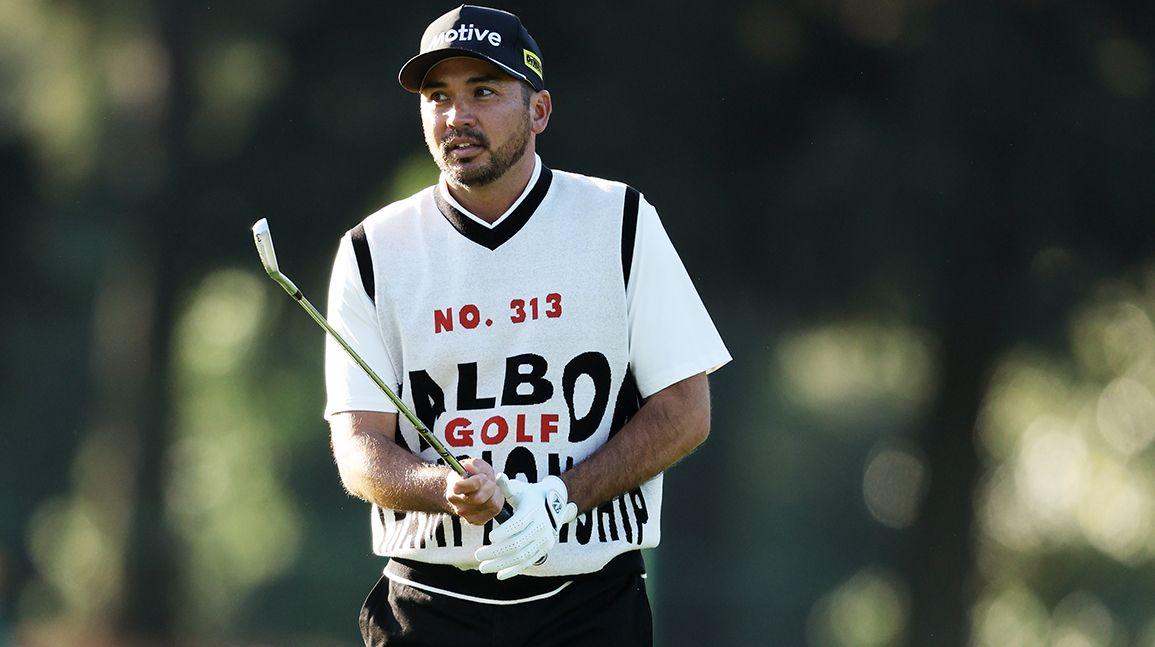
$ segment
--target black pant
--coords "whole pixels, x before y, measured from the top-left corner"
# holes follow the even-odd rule
[[[652,617],[643,577],[638,573],[593,579],[577,580],[555,595],[545,599],[510,605],[495,605],[468,601],[394,582],[383,576],[370,593],[360,613],[360,627],[366,646],[423,646],[526,647],[627,647],[652,645]]]

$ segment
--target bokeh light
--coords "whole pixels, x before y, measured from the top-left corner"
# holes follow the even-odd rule
[[[987,466],[976,501],[979,570],[984,583],[973,615],[974,645],[1037,644],[1093,647],[1123,644],[1113,608],[1093,590],[1080,590],[1063,585],[1062,575],[1082,560],[1099,560],[1128,569],[1146,568],[1155,554],[1155,484],[1149,448],[1155,436],[1155,376],[1151,369],[1155,351],[1155,333],[1149,308],[1155,301],[1150,282],[1111,280],[1101,284],[1090,301],[1073,311],[1069,328],[1069,356],[1051,355],[1021,347],[1009,352],[991,382],[977,432]]]
[[[224,156],[235,153],[249,141],[250,132],[257,120],[258,112],[281,86],[287,73],[284,53],[273,43],[257,39],[223,39],[210,44],[199,51],[194,66],[199,97],[198,108],[192,126],[195,136],[193,142],[199,152],[206,156]]]
[[[972,644],[976,647],[1004,647],[1008,645],[1023,647],[1045,647],[1050,623],[1047,610],[1037,596],[1024,586],[1012,584],[1000,590],[986,592],[975,606],[972,617],[974,621]]]
[[[909,619],[909,600],[907,591],[898,578],[887,569],[873,566],[859,571],[818,601],[811,612],[808,633],[810,644],[816,647],[879,647],[902,644]]]
[[[1130,456],[1145,449],[1155,437],[1155,396],[1146,385],[1132,378],[1120,377],[1108,384],[1103,390],[1099,397],[1096,409],[1096,419],[1100,435],[1116,450],[1125,456]]]
[[[295,558],[300,538],[299,514],[289,494],[282,467],[288,445],[283,436],[269,432],[267,415],[252,406],[254,392],[262,388],[267,379],[255,370],[253,352],[268,323],[270,287],[255,274],[225,269],[208,275],[191,297],[177,325],[174,339],[178,398],[175,442],[170,457],[167,509],[178,532],[187,561],[187,588],[181,609],[183,625],[202,634],[226,627],[247,597],[258,585],[283,572]]]
[[[883,448],[876,451],[868,458],[863,481],[863,495],[868,510],[876,520],[886,526],[899,529],[909,527],[916,519],[926,486],[927,474],[927,465],[920,453],[912,449],[894,448]]]
[[[901,325],[868,320],[826,325],[785,336],[779,347],[779,360],[790,398],[797,405],[820,420],[841,425],[870,426],[871,421],[906,418],[920,411],[936,387],[934,348],[930,339],[917,329]]]
[[[1119,36],[1115,36],[1104,40],[1100,46],[1098,58],[1099,72],[1105,85],[1116,93],[1126,96],[1136,96],[1144,94],[1149,90],[1152,78],[1152,64],[1150,54],[1143,46],[1131,39]]]

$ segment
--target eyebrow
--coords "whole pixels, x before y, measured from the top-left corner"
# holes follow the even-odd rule
[[[485,74],[471,77],[466,80],[466,85],[473,84],[499,82],[501,78],[495,75],[489,74]],[[436,81],[428,81],[422,85],[422,90],[427,89],[435,89],[447,87],[446,82]]]

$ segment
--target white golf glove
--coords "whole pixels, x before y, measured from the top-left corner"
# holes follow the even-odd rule
[[[536,485],[509,479],[502,473],[496,482],[514,508],[513,516],[490,533],[491,544],[475,550],[475,557],[480,563],[479,570],[484,573],[495,573],[500,581],[520,574],[530,567],[544,562],[549,551],[555,546],[561,526],[577,518],[577,505],[568,501],[568,491],[563,481],[555,476],[548,476]]]

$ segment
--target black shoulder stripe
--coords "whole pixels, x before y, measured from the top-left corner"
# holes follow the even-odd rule
[[[372,259],[363,222],[350,231],[351,240],[363,286],[370,300],[375,302],[375,284]]]
[[[625,284],[628,287],[635,242],[640,195],[638,191],[632,187],[627,186],[625,196],[622,229],[622,245],[621,243],[623,273]]]

